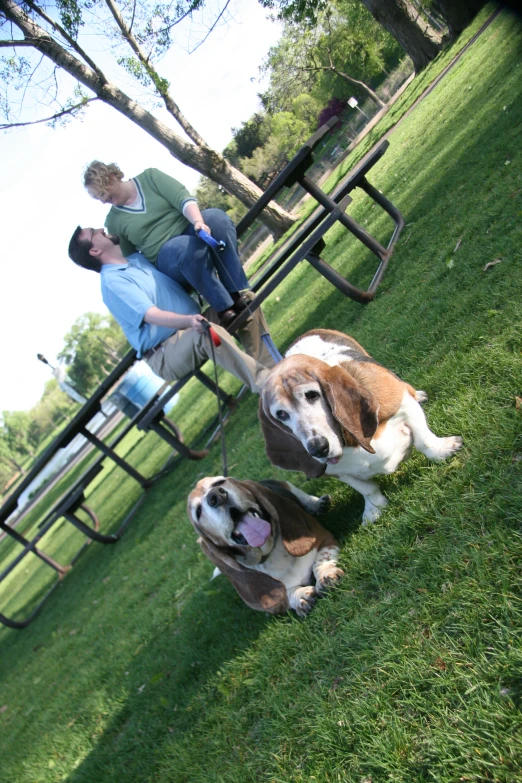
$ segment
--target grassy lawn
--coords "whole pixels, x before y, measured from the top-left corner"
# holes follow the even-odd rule
[[[265,310],[280,349],[311,327],[338,328],[355,336],[377,359],[429,395],[427,417],[437,435],[463,435],[465,449],[446,464],[433,465],[418,453],[381,484],[391,503],[377,524],[362,528],[362,497],[333,479],[312,481],[274,469],[266,459],[256,415],[257,399],[249,394],[226,427],[231,473],[239,478],[287,477],[310,492],[332,494],[332,509],[322,522],[340,539],[345,579],[303,622],[290,615],[276,619],[248,609],[222,577],[211,582],[212,565],[201,556],[185,512],[186,496],[198,477],[220,473],[219,443],[203,463],[184,462],[152,487],[124,538],[114,546],[91,545],[30,628],[23,631],[0,630],[0,782],[13,783],[317,783],[522,782],[522,530],[522,411],[515,406],[522,393],[521,327],[522,319],[522,32],[520,23],[503,11],[448,75],[390,135],[390,148],[370,178],[403,212],[407,223],[375,301],[365,307],[349,301],[304,262],[268,301]],[[105,531],[115,528],[142,491],[116,468],[89,496]],[[341,229],[329,233],[324,258],[357,285],[367,285],[375,269],[375,258]],[[211,395],[194,384],[173,412],[190,442],[215,413]],[[158,469],[170,451],[155,435],[125,445],[129,460],[147,476]],[[349,209],[355,218],[384,241],[391,223],[358,194]],[[0,610],[24,607],[28,590],[18,578],[2,592]],[[440,60],[411,84],[401,102],[403,112],[441,68]],[[66,556],[72,545],[64,523],[48,543]],[[343,165],[347,171],[361,155],[359,148]],[[372,142],[389,127],[387,122],[373,131]],[[474,26],[475,30],[493,9],[487,8]],[[231,390],[236,381],[222,378]]]

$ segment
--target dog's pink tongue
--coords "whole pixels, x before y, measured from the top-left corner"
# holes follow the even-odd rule
[[[236,531],[244,536],[249,545],[253,547],[261,547],[271,534],[271,528],[270,524],[260,517],[256,517],[249,514],[245,514],[237,526]]]

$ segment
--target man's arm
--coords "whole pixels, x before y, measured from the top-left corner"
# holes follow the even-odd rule
[[[146,312],[143,320],[149,324],[177,329],[193,328],[197,333],[204,333],[204,328],[202,322],[207,321],[202,315],[198,313],[190,315],[183,315],[159,309],[155,306],[151,306]]]

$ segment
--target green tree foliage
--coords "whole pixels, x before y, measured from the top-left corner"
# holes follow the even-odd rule
[[[85,396],[89,396],[104,377],[110,373],[128,347],[122,332],[113,317],[90,312],[80,317],[75,323],[65,337],[65,344],[58,356],[69,368],[69,377],[75,387]]]
[[[469,21],[479,6],[484,5],[484,0],[469,0],[462,2],[437,0],[421,2],[417,0],[360,0],[379,24],[390,33],[412,60],[416,70],[421,69],[438,54],[443,41],[439,26],[434,27],[430,6],[434,6],[447,19],[451,34],[453,20],[461,20],[467,13]],[[327,0],[259,0],[263,6],[277,11],[277,18],[298,25],[305,25],[312,28],[320,22],[322,16],[331,10],[332,3]],[[464,7],[464,14],[460,9]],[[457,21],[455,29],[459,26]]]
[[[255,150],[261,146],[266,142],[271,131],[270,119],[263,113],[256,113],[247,121],[242,123],[241,128],[232,128],[233,141],[228,145],[223,154],[236,165],[239,164],[242,158],[251,158]]]
[[[273,114],[289,109],[295,99],[303,93],[310,94],[324,106],[332,97],[347,98],[353,95],[363,100],[370,96],[377,104],[381,103],[373,88],[381,82],[389,68],[398,61],[401,50],[395,40],[373,18],[359,0],[341,0],[329,6],[327,11],[318,13],[316,25],[309,26],[287,21],[281,39],[269,52],[261,68],[261,72],[270,76],[270,88],[261,96],[266,109]]]
[[[34,454],[34,447],[31,443],[28,435],[30,422],[30,414],[26,411],[2,411],[2,417],[1,434],[8,454],[17,462],[26,459]]]

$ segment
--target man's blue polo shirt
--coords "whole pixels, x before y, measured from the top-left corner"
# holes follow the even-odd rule
[[[143,319],[148,309],[154,306],[162,310],[183,315],[194,314],[200,312],[198,305],[180,285],[158,270],[140,253],[134,253],[127,258],[124,264],[103,264],[101,271],[101,288],[103,300],[111,313],[118,322],[132,347],[137,351],[139,357],[175,333],[176,329],[145,323]]]

